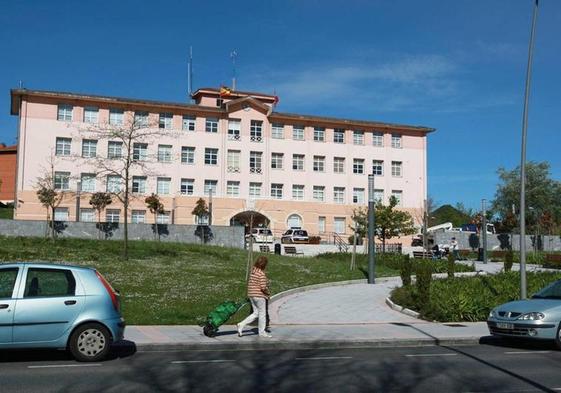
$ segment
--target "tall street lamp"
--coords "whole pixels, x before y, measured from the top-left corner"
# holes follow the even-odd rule
[[[375,219],[374,215],[375,203],[374,174],[370,174],[372,175],[368,175],[368,259],[369,263],[368,274],[368,284],[375,284],[375,243],[374,239]]]
[[[525,237],[526,233],[525,212],[526,205],[525,196],[526,175],[525,171],[526,159],[526,150],[527,130],[529,97],[531,77],[532,59],[533,55],[534,41],[539,0],[535,0],[533,13],[528,55],[525,91],[522,131],[520,175],[521,188],[520,195],[520,298],[525,300],[527,296],[526,271],[526,241]]]

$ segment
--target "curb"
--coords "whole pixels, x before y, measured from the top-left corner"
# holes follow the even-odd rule
[[[361,348],[359,347],[374,348],[417,347],[426,346],[478,345],[483,337],[456,337],[443,339],[433,338],[405,339],[350,340],[305,340],[266,342],[222,343],[158,343],[137,344],[134,348],[141,351],[176,350],[192,350],[217,351],[222,350],[226,351],[231,350],[291,350],[314,349]],[[120,347],[126,350],[127,346],[121,346],[116,343],[114,346],[118,351]]]
[[[415,318],[420,319],[420,314],[417,312],[404,307],[396,304],[388,297],[385,300],[385,302],[390,308],[394,310]]]

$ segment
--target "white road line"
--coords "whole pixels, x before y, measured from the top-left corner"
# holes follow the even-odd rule
[[[504,352],[504,354],[514,355],[521,354],[538,354],[549,353],[552,351],[507,351],[509,352]]]
[[[409,357],[430,357],[449,356],[457,356],[457,354],[455,353],[433,353],[431,354],[407,354],[404,356]]]
[[[335,356],[331,357],[315,357],[301,358],[299,357],[294,359],[297,360],[330,360],[347,359],[351,359],[354,357],[348,356],[342,356],[340,357]]]
[[[29,369],[52,368],[57,368],[76,367],[93,367],[102,366],[102,364],[67,364],[65,365],[44,365],[32,366],[28,366]]]
[[[188,364],[207,363],[218,363],[233,362],[236,360],[228,360],[222,359],[219,359],[215,360],[202,360],[182,361],[172,361],[171,364]]]

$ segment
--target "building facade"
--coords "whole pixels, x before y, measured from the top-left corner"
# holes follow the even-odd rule
[[[11,114],[19,116],[17,175],[15,219],[44,219],[47,213],[36,198],[37,179],[50,171],[56,188],[65,192],[65,197],[56,210],[55,220],[96,221],[98,216],[88,203],[90,194],[97,191],[122,192],[123,187],[119,164],[128,148],[127,141],[112,136],[111,130],[134,123],[154,132],[145,132],[145,139],[129,139],[133,160],[140,165],[132,166],[129,187],[133,194],[128,218],[129,222],[192,224],[198,219],[191,214],[197,200],[202,197],[212,204],[212,224],[268,226],[277,234],[290,227],[303,227],[310,233],[325,236],[331,233],[349,234],[353,209],[368,205],[368,174],[375,173],[375,198],[387,201],[392,195],[399,199],[399,207],[412,213],[415,218],[421,217],[427,193],[427,135],[433,128],[275,112],[276,96],[258,93],[202,88],[193,93],[194,104],[174,103],[58,92],[17,89],[11,91]],[[124,209],[115,197],[113,202],[102,214],[102,221],[123,221]],[[158,194],[164,205],[165,213],[153,215],[146,207],[144,198],[152,193]]]
[[[15,195],[16,161],[17,145],[7,146],[0,143],[0,203],[8,204],[14,202]]]

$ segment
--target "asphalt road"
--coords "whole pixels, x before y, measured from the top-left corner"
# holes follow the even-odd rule
[[[279,350],[209,351],[163,351],[151,352],[124,350],[117,352],[113,359],[98,364],[78,363],[62,352],[0,352],[0,389],[1,393],[26,392],[216,392],[374,392],[528,392],[561,391],[561,353],[549,345],[531,346],[495,342],[484,345],[447,347],[437,346],[398,348],[359,348]]]

